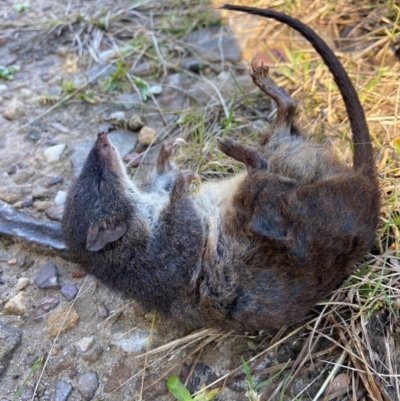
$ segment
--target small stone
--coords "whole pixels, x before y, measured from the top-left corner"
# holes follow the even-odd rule
[[[7,203],[12,204],[13,204],[25,198],[30,192],[28,189],[20,186],[12,186],[10,187],[1,187],[0,190],[0,199]]]
[[[36,200],[33,206],[36,211],[44,212],[45,211],[54,205],[53,204],[53,203],[49,201]]]
[[[133,131],[136,131],[142,128],[143,126],[143,122],[140,116],[138,115],[132,115],[128,120],[128,128]]]
[[[25,116],[26,111],[26,107],[25,104],[20,101],[14,101],[9,104],[4,113],[4,117],[9,120],[16,120]]]
[[[112,113],[109,117],[110,122],[116,127],[121,128],[126,128],[127,126],[127,120],[125,114],[126,113],[122,111],[119,111]]]
[[[50,187],[57,184],[63,183],[64,179],[62,176],[58,175],[59,176],[56,176],[48,178],[46,185],[48,187]]]
[[[30,281],[29,279],[25,277],[21,277],[20,279],[19,277],[16,287],[17,291],[21,291],[25,289],[30,283]]]
[[[93,363],[98,360],[103,352],[103,348],[98,344],[95,345],[95,346],[90,349],[86,352],[82,354],[82,358],[86,361],[92,363]]]
[[[98,378],[96,373],[92,371],[89,371],[79,375],[77,385],[79,392],[85,401],[90,401],[94,396],[96,392],[99,385],[99,383]]]
[[[12,175],[16,173],[17,171],[17,166],[15,165],[10,166],[7,170],[6,169],[7,174]]]
[[[93,344],[94,342],[94,336],[88,336],[90,337],[85,337],[80,340],[76,343],[77,347],[79,348],[81,352],[87,352]]]
[[[3,374],[11,358],[13,353],[18,346],[21,342],[23,332],[19,329],[7,324],[0,320],[0,377]]]
[[[97,309],[99,317],[103,318],[107,318],[109,314],[109,312],[107,308],[104,304],[105,303],[100,303],[97,305]]]
[[[74,346],[70,346],[54,357],[50,358],[49,363],[47,368],[48,374],[57,375],[64,370],[71,369],[75,363],[75,359],[76,351]]]
[[[16,265],[17,263],[17,259],[15,258],[11,259],[10,259],[7,261],[8,265],[13,266],[11,265]]]
[[[47,162],[49,163],[53,163],[58,162],[61,158],[62,154],[66,148],[66,144],[57,144],[59,145],[54,145],[48,148],[44,151],[44,156]]]
[[[0,93],[8,90],[8,86],[5,84],[0,84]]]
[[[158,95],[162,93],[163,91],[163,87],[160,85],[153,85],[149,87],[149,92],[153,94]]]
[[[122,362],[120,362],[112,367],[111,372],[107,376],[107,381],[104,386],[104,393],[110,393],[125,383],[131,376],[131,370]]]
[[[29,131],[25,136],[25,138],[33,142],[37,142],[40,139],[42,132],[43,131],[35,127],[32,127]]]
[[[50,289],[48,288],[58,289],[59,287],[58,278],[58,274],[56,266],[50,262],[46,262],[36,276],[34,280],[37,286],[42,289]]]
[[[70,308],[68,305],[57,310],[52,314],[48,317],[47,328],[47,333],[49,337],[56,337],[60,329],[60,334],[75,326],[78,322],[80,318],[78,314],[74,308]]]
[[[26,88],[22,88],[20,91],[20,93],[21,97],[26,99],[32,97],[32,91],[30,89]]]
[[[134,332],[124,335],[124,333],[115,333],[113,337],[112,343],[126,352],[131,353],[141,353],[147,348],[148,344],[149,334],[150,334],[149,330],[143,329],[139,329]]]
[[[56,383],[55,388],[55,396],[54,401],[67,401],[68,398],[72,390],[72,385],[69,383],[62,381],[60,381]]]
[[[16,315],[22,315],[26,312],[28,304],[29,296],[25,292],[21,291],[15,296],[10,299],[4,306],[4,312],[5,314]]]
[[[55,309],[59,304],[60,303],[60,299],[56,297],[50,297],[52,296],[43,298],[39,304],[39,306],[43,311],[47,313],[48,312],[51,310]]]
[[[57,192],[54,202],[56,206],[64,205],[67,196],[67,192],[61,190]]]
[[[61,287],[61,292],[64,296],[68,302],[72,301],[76,296],[78,293],[78,289],[75,284],[71,283],[64,283]]]
[[[57,206],[52,206],[45,210],[45,212],[46,216],[52,220],[58,221],[62,221],[62,218],[64,210],[64,205],[59,205]]]
[[[147,146],[154,142],[156,138],[156,131],[151,128],[146,126],[142,127],[142,128],[139,133],[138,139],[140,143]]]
[[[27,196],[20,204],[20,207],[23,208],[27,208],[32,207],[33,203],[33,197],[31,195]]]

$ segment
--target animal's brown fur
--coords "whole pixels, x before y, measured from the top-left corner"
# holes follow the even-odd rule
[[[255,84],[278,103],[277,118],[272,131],[261,133],[258,148],[252,148],[228,138],[219,139],[219,147],[223,152],[246,164],[247,172],[228,180],[203,184],[198,193],[190,195],[187,190],[188,182],[199,178],[191,172],[178,172],[168,161],[177,140],[164,143],[155,171],[140,189],[129,181],[117,153],[104,133],[99,135],[79,177],[69,192],[63,222],[65,237],[70,249],[89,271],[110,287],[153,307],[166,314],[195,326],[214,326],[243,330],[272,330],[301,321],[313,305],[338,285],[353,269],[354,263],[368,251],[374,239],[378,218],[380,199],[370,140],[365,118],[356,93],[347,75],[337,59],[318,36],[301,22],[276,12],[235,6],[224,6],[230,9],[249,11],[280,20],[298,30],[310,40],[331,70],[346,103],[354,139],[354,166],[350,168],[342,164],[330,150],[310,143],[292,128],[294,104],[289,95],[268,76],[268,69],[255,60],[251,73]]]

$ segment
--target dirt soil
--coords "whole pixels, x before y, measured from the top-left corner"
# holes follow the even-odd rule
[[[0,79],[0,198],[20,211],[41,221],[60,221],[65,194],[97,133],[103,130],[110,132],[123,154],[146,151],[148,142],[129,126],[130,119],[139,116],[143,125],[152,129],[147,140],[155,142],[140,167],[129,167],[135,180],[152,168],[162,139],[179,132],[179,112],[196,103],[198,108],[212,107],[221,94],[228,102],[230,94],[239,92],[228,72],[230,67],[244,92],[254,91],[240,47],[249,48],[248,38],[242,37],[243,43],[237,42],[226,27],[216,25],[198,30],[200,39],[173,40],[176,59],[165,60],[164,67],[156,64],[157,57],[169,57],[169,53],[147,31],[145,43],[134,27],[146,25],[150,33],[152,24],[162,23],[162,10],[149,6],[135,7],[135,2],[85,0],[55,1],[31,0],[26,10],[16,10],[25,4],[2,0],[0,8],[0,65],[19,66],[12,80]],[[193,363],[197,364],[188,387],[193,391],[240,366],[241,359],[255,355],[272,338],[264,334],[249,336],[228,334],[222,337],[209,332],[174,354],[173,349],[143,357],[146,352],[192,333],[190,328],[178,326],[103,287],[91,277],[83,275],[79,266],[52,252],[37,252],[24,243],[9,237],[0,237],[0,401],[23,400],[137,400],[174,400],[166,388],[166,378],[174,373],[186,378]],[[115,61],[125,45],[132,42],[143,47],[125,50],[131,55],[127,71],[147,82],[148,99],[144,103],[141,98],[142,85],[139,79],[113,91],[104,90],[105,80],[115,68]],[[299,353],[303,341],[299,335],[291,344],[267,353],[259,364],[258,369],[286,362]],[[228,385],[216,395],[216,400],[245,400],[245,384],[242,379]],[[296,394],[322,371],[319,364],[292,384],[287,394]],[[101,28],[97,13],[107,22],[107,18],[122,18],[111,35]],[[156,49],[152,59],[144,59],[139,56],[152,43]],[[210,84],[198,80],[199,71],[205,74]],[[270,101],[263,101],[264,111],[271,110]],[[191,354],[200,343],[202,352]],[[194,167],[191,161],[181,167]],[[189,48],[196,41],[198,50]],[[72,93],[80,88],[81,97]],[[184,160],[184,153],[179,153],[179,161]],[[214,118],[221,118],[220,109]],[[201,48],[202,40],[208,44]]]

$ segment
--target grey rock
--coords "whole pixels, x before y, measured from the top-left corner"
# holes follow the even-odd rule
[[[94,336],[89,336],[83,338],[76,343],[76,345],[79,349],[82,352],[86,352],[90,349],[94,342]]]
[[[57,289],[59,288],[58,278],[58,274],[56,266],[50,262],[46,262],[43,266],[34,279],[35,283],[39,288],[44,289],[54,288]]]
[[[86,361],[92,363],[96,362],[100,357],[103,352],[103,348],[98,344],[96,344],[86,352],[82,354],[82,358]]]
[[[141,99],[138,94],[134,93],[135,94],[121,94],[117,96],[115,100],[116,104],[119,104],[127,110],[132,109],[135,105],[142,104]]]
[[[68,302],[72,301],[76,296],[78,293],[78,289],[75,284],[71,283],[64,283],[61,287],[61,292],[64,296]]]
[[[21,212],[19,212],[7,203],[0,201],[0,235],[9,236],[15,239],[22,240],[39,249],[44,251],[49,250],[57,251],[57,253],[62,253],[66,248],[62,235],[61,226],[59,222],[45,222],[37,220]]]
[[[37,142],[40,138],[43,131],[40,129],[36,127],[32,127],[25,136],[25,138],[33,142]]]
[[[55,185],[63,183],[64,179],[62,176],[58,175],[57,176],[51,177],[48,178],[46,183],[46,187],[50,187]]]
[[[47,162],[50,163],[54,163],[59,162],[63,153],[66,148],[66,144],[62,143],[63,144],[59,144],[51,146],[44,151],[44,156]]]
[[[59,298],[50,296],[51,297],[47,297],[43,298],[39,304],[39,306],[43,311],[47,313],[48,312],[51,310],[55,309],[59,304],[60,303],[60,299]]]
[[[17,167],[16,165],[12,165],[8,167],[6,171],[8,173],[6,174],[12,175],[16,173],[17,171]]]
[[[7,324],[0,319],[0,378],[7,367],[11,357],[16,348],[20,345],[23,331],[19,329]]]
[[[58,205],[56,206],[52,206],[49,208],[45,210],[45,212],[46,216],[52,220],[59,221],[63,220],[62,219],[63,214],[64,210],[64,205]]]
[[[26,107],[25,104],[20,101],[16,100],[12,102],[6,107],[4,114],[4,117],[9,120],[16,120],[21,118],[25,116],[26,111]]]
[[[62,371],[73,368],[75,361],[76,350],[74,346],[70,346],[54,357],[50,358],[48,366],[47,371],[49,375],[58,375]]]
[[[99,303],[97,306],[98,315],[103,318],[104,318],[108,317],[109,313],[108,309],[107,308],[104,304],[105,303]]]
[[[219,62],[222,57],[227,61],[234,63],[241,61],[241,51],[233,35],[227,32],[223,32],[219,29],[201,29],[199,30],[190,32],[185,38],[185,41],[194,54],[200,56],[198,57],[210,62]]]
[[[33,206],[33,197],[30,195],[29,195],[21,202],[20,203],[20,207],[23,208],[28,208]]]
[[[114,65],[108,63],[102,62],[100,63],[95,65],[90,68],[87,72],[88,80],[92,83],[97,83],[99,80],[104,78],[108,76],[112,72],[116,69]]]
[[[68,398],[72,390],[72,385],[69,383],[62,381],[60,381],[56,383],[55,388],[55,396],[54,401],[67,401]]]
[[[90,401],[94,396],[96,392],[99,385],[99,383],[98,378],[96,373],[92,371],[88,371],[80,375],[79,374],[77,386],[80,394],[85,401]]]

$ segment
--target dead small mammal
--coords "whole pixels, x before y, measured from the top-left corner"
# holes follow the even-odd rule
[[[67,244],[74,255],[99,279],[108,286],[164,313],[194,326],[212,326],[249,331],[261,329],[274,330],[284,325],[299,322],[315,303],[331,291],[353,270],[355,262],[367,252],[374,240],[380,205],[380,197],[367,124],[356,92],[340,62],[323,41],[309,28],[298,20],[274,11],[227,5],[226,9],[243,11],[279,20],[297,30],[310,41],[331,71],[344,99],[352,129],[354,145],[354,164],[352,168],[345,166],[330,151],[307,141],[292,125],[295,106],[289,95],[268,76],[268,69],[255,60],[250,73],[256,85],[278,103],[276,123],[271,131],[261,133],[260,144],[255,149],[228,138],[218,140],[220,150],[246,164],[247,172],[226,180],[204,183],[197,194],[188,194],[188,183],[199,178],[193,172],[176,170],[168,160],[179,140],[166,141],[161,150],[156,169],[142,187],[137,187],[128,178],[119,156],[104,133],[99,134],[80,175],[69,191],[63,221],[63,230]]]

